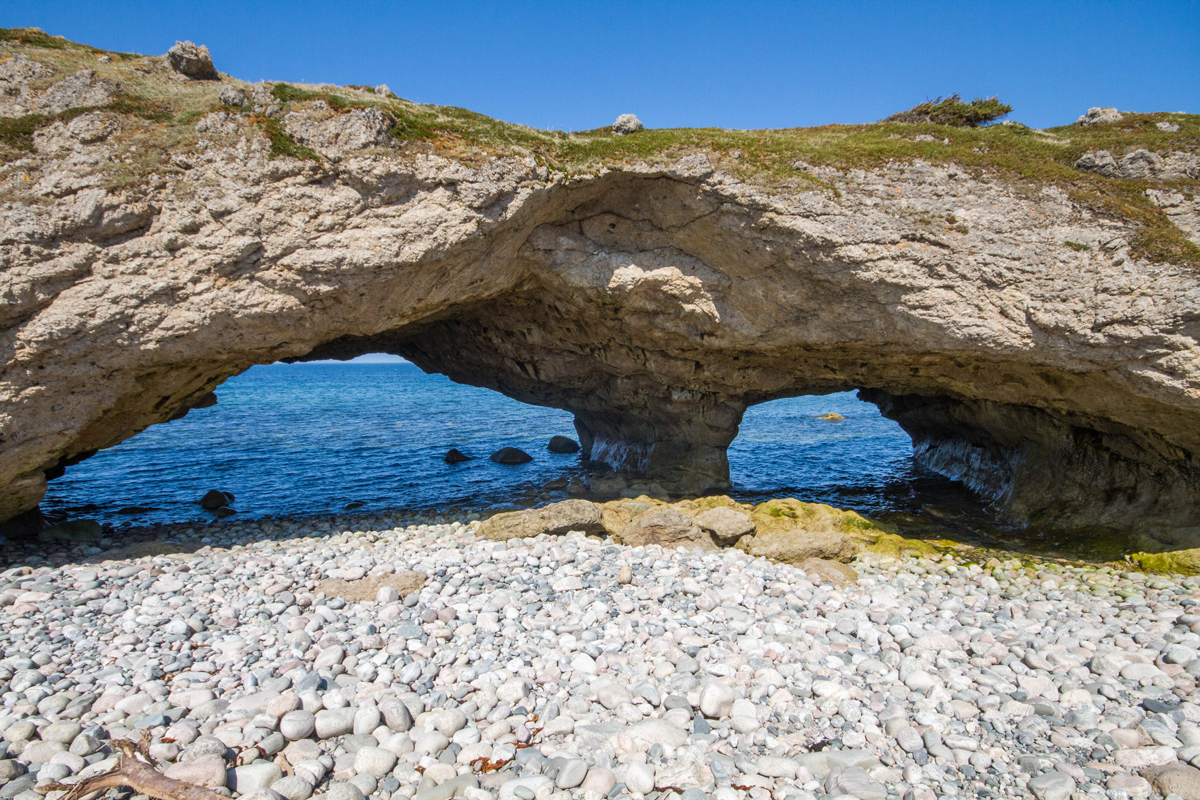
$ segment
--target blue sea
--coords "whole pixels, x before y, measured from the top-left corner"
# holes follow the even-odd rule
[[[233,492],[240,517],[329,515],[360,502],[354,513],[519,507],[546,502],[545,483],[583,470],[579,455],[551,455],[545,445],[554,434],[576,438],[570,413],[522,404],[489,390],[460,385],[406,363],[373,364],[352,362],[257,366],[218,387],[219,404],[151,428],[67,470],[66,475],[52,482],[41,508],[52,515],[85,516],[118,526],[211,519],[197,501],[209,488]],[[745,499],[792,496],[879,515],[917,512],[934,502],[973,503],[958,485],[914,468],[909,437],[852,392],[781,400],[750,408],[729,453],[735,496]],[[507,445],[533,454],[533,462],[519,466],[497,466],[487,456]],[[475,458],[465,464],[447,465],[442,458],[452,446]],[[838,423],[817,418],[832,411],[846,418]],[[149,510],[120,513],[133,506]]]

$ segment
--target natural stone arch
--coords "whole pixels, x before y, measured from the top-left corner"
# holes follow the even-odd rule
[[[357,156],[325,167],[271,159],[251,148],[222,158],[138,203],[101,191],[86,201],[59,202],[32,221],[10,210],[5,255],[14,299],[5,313],[0,516],[10,517],[37,504],[47,472],[192,407],[225,379],[257,363],[390,351],[459,381],[493,388],[519,400],[571,410],[589,454],[692,492],[727,484],[726,449],[747,406],[780,397],[859,388],[915,437],[919,458],[987,493],[1018,518],[1064,524],[1198,523],[1196,453],[1200,451],[1196,280],[1188,270],[1134,262],[1122,238],[1128,224],[1090,218],[1057,192],[1030,192],[918,162],[868,172],[824,175],[838,193],[803,185],[769,192],[714,169],[702,154],[571,178],[552,176],[532,160],[498,159],[478,169],[434,157]],[[951,216],[969,221],[969,233],[928,222]]]

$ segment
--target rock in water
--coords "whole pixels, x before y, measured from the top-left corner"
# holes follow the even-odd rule
[[[631,114],[622,114],[617,119],[612,127],[614,134],[621,135],[628,135],[643,130],[643,125],[635,115]]]
[[[604,532],[601,506],[585,500],[567,500],[537,509],[497,514],[482,523],[478,535],[482,538],[503,540],[532,537],[542,534],[561,535],[571,531],[581,531],[587,534],[596,534]]]
[[[692,519],[673,509],[663,509],[648,512],[634,519],[621,534],[622,543],[631,546],[642,546],[656,544],[669,547],[681,546],[690,547],[695,546],[712,550],[715,546],[710,536]]]
[[[817,419],[825,421],[835,422],[844,421],[845,417],[835,412],[830,412],[819,416],[818,415]]]
[[[580,445],[572,439],[562,436],[553,436],[548,444],[548,450],[553,453],[564,454],[572,454],[580,451]]]
[[[506,447],[497,451],[490,456],[490,460],[496,463],[504,465],[518,465],[530,462],[534,459],[527,453],[517,448],[510,447]]]
[[[234,494],[213,489],[207,492],[199,501],[200,506],[207,510],[214,511],[218,509],[229,505],[234,502]]]
[[[457,464],[472,460],[472,457],[466,455],[456,448],[451,448],[444,457],[444,461],[449,464]]]
[[[171,66],[176,72],[195,80],[218,80],[219,76],[215,68],[208,47],[201,45],[196,45],[189,41],[178,42],[167,52],[167,59]]]

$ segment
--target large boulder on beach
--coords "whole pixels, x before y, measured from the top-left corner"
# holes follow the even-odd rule
[[[481,538],[503,540],[534,537],[541,534],[561,535],[571,531],[581,531],[587,534],[599,534],[605,532],[600,505],[584,500],[567,500],[537,509],[496,514],[481,524],[478,534]]]
[[[504,465],[518,465],[530,462],[534,459],[527,453],[517,448],[511,447],[504,447],[490,455],[490,460],[496,463]]]
[[[621,534],[622,543],[629,546],[642,546],[656,544],[668,547],[699,547],[703,549],[716,549],[711,537],[693,519],[674,509],[664,508],[645,513],[635,518],[624,530]]]
[[[755,524],[749,515],[739,510],[726,506],[718,506],[698,514],[695,518],[696,524],[709,533],[717,544],[726,545],[732,545],[745,535],[753,533],[755,529]]]
[[[858,545],[845,534],[826,530],[811,531],[799,527],[787,529],[772,529],[738,541],[738,547],[749,554],[758,557],[764,557],[783,562],[795,564],[810,558],[816,558],[844,562],[850,561],[858,552]]]

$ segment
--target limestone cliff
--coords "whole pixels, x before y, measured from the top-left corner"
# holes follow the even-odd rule
[[[112,54],[11,31],[0,43],[0,269],[0,520],[36,506],[49,474],[202,402],[222,381],[257,363],[388,351],[461,381],[574,412],[586,456],[695,492],[728,486],[727,450],[747,406],[781,397],[858,388],[911,433],[921,461],[977,487],[1016,519],[1074,527],[1092,524],[1181,528],[1200,525],[1200,263],[1196,159],[1200,117],[1128,114],[1118,122],[1037,132],[1017,126],[964,130],[898,123],[773,132],[669,131],[554,133],[509,126],[458,110],[419,106],[367,88],[187,80],[161,58]],[[1159,160],[1136,178],[1074,167],[1086,152],[1129,153],[1145,149]]]

